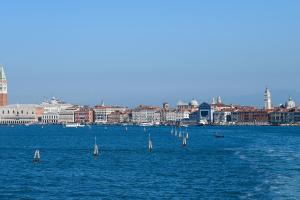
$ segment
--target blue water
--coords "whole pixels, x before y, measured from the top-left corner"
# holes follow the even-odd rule
[[[118,126],[97,126],[74,129],[57,126],[46,126],[42,128],[38,126],[18,126],[12,127],[0,126],[0,199],[204,199],[300,199],[300,127],[188,127],[189,137],[187,148],[183,148],[180,139],[170,134],[170,127],[152,127],[147,130],[151,135],[154,150],[150,153],[147,149],[148,141],[148,134],[144,132],[142,127],[129,127],[126,133],[124,127]],[[101,154],[97,159],[92,156],[95,135],[96,135]],[[41,154],[41,163],[32,163],[34,151],[39,147]],[[226,138],[213,138],[215,131],[224,134]]]

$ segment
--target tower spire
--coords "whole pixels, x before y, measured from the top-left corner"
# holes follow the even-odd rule
[[[6,76],[4,71],[4,67],[1,65],[0,66],[0,106],[6,106],[8,101],[7,100],[7,83]]]

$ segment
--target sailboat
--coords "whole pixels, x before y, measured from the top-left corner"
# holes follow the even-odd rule
[[[149,135],[148,146],[148,150],[151,151],[152,151],[153,147],[152,142],[150,137],[150,133]]]
[[[96,142],[96,136],[95,138],[95,142],[93,154],[94,156],[98,156],[99,155],[99,151],[98,146]]]
[[[33,162],[39,162],[40,160],[40,154],[39,150],[36,150],[34,154],[34,157]]]
[[[187,141],[186,137],[184,137],[182,142],[182,146],[185,147],[187,145]]]

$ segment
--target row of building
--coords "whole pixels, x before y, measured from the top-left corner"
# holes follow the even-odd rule
[[[91,124],[121,124],[125,123],[138,124],[144,124],[146,123],[154,125],[165,124],[179,124],[177,123],[204,125],[210,124],[225,125],[265,125],[272,124],[276,125],[285,124],[295,124],[300,123],[300,110],[293,103],[290,98],[286,105],[275,108],[265,109],[259,109],[254,107],[229,105],[223,104],[220,99],[216,102],[198,104],[197,100],[193,100],[189,103],[178,102],[176,108],[170,108],[169,103],[164,103],[162,107],[141,105],[133,109],[121,106],[108,106],[103,103],[93,107],[74,105],[62,101],[53,97],[50,101],[45,101],[39,105],[33,104],[17,104],[4,106],[0,107],[0,124],[29,124],[33,123],[48,124],[66,124],[70,123]]]

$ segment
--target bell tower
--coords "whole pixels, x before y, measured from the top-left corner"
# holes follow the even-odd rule
[[[6,106],[8,104],[7,91],[7,82],[6,77],[3,66],[0,65],[0,106]]]
[[[264,109],[268,110],[271,109],[272,109],[271,94],[270,90],[266,87],[264,95]]]

